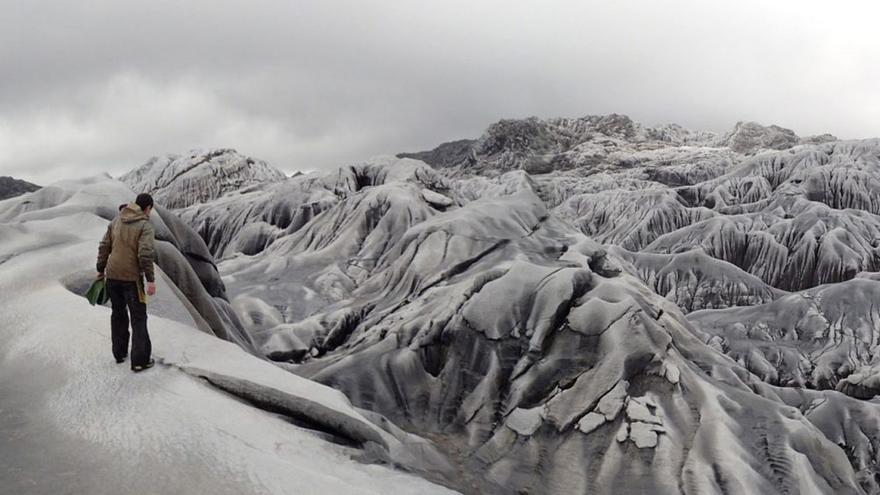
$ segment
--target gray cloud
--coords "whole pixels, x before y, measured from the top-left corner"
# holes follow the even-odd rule
[[[194,147],[227,146],[264,159],[285,170],[330,168],[376,155],[429,148],[446,140],[475,136],[498,118],[566,116],[618,112],[650,124],[676,122],[689,127],[722,131],[740,119],[781,124],[804,134],[831,132],[843,137],[880,136],[880,100],[874,88],[879,75],[880,43],[872,24],[880,9],[871,2],[749,1],[733,2],[631,0],[619,2],[409,1],[269,1],[237,2],[220,0],[131,2],[116,0],[85,2],[0,0],[0,173],[40,182],[103,172],[121,174],[156,154],[185,151]]]

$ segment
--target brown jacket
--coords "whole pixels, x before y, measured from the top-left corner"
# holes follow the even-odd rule
[[[126,206],[110,224],[99,246],[97,261],[97,271],[105,273],[106,279],[125,281],[139,281],[142,273],[148,282],[155,282],[153,262],[155,258],[154,242],[155,234],[154,228],[140,207],[135,202]]]

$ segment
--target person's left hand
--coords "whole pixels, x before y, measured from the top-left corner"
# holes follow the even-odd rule
[[[152,296],[154,296],[156,292],[156,286],[154,282],[148,282],[146,291],[147,295]]]

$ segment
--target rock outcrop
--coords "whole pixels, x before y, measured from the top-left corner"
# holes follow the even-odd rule
[[[17,179],[7,176],[0,176],[0,201],[37,190],[41,187],[29,182]]]

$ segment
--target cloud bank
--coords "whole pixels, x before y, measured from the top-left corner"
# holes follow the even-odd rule
[[[447,140],[478,136],[487,125],[501,118],[569,116],[617,112],[649,124],[676,122],[691,128],[724,131],[740,119],[779,124],[805,135],[830,132],[841,137],[880,137],[880,96],[875,88],[880,75],[880,38],[873,34],[880,7],[870,2],[758,1],[730,2],[633,0],[621,2],[567,1],[529,2],[291,1],[81,2],[0,0],[0,68],[0,173],[40,183],[104,172],[119,176],[155,155],[201,147],[230,147],[265,160],[286,171],[332,168],[376,155],[426,149]]]

